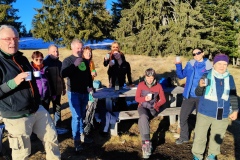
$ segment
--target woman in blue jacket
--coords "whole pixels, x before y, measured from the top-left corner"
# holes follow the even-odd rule
[[[199,85],[196,89],[196,95],[201,96],[199,100],[198,111],[197,119],[195,129],[195,136],[193,145],[192,152],[194,156],[194,160],[199,160],[203,159],[203,154],[205,150],[206,146],[208,132],[209,128],[211,128],[209,140],[209,146],[207,160],[215,160],[217,155],[220,153],[220,147],[229,122],[228,117],[232,120],[236,120],[238,113],[238,101],[235,84],[233,78],[227,70],[229,59],[227,55],[223,54],[218,54],[214,57],[213,68],[208,74],[204,75],[200,81],[199,80]],[[204,83],[207,81],[208,85]],[[229,113],[231,109],[233,112]],[[204,81],[205,77],[207,79]],[[232,106],[232,109],[229,107]]]
[[[182,69],[182,63],[180,62],[176,62],[176,71],[178,78],[182,79],[186,77],[186,82],[183,94],[184,99],[181,106],[180,117],[180,129],[181,127],[180,135],[179,139],[176,140],[176,144],[180,144],[185,143],[189,141],[189,140],[188,118],[194,109],[197,109],[197,106],[199,99],[195,94],[195,90],[198,85],[198,83],[203,74],[208,72],[212,67],[212,63],[207,59],[203,58],[204,54],[203,50],[199,48],[195,48],[197,49],[194,49],[192,54],[194,59],[190,60],[186,65],[184,69]]]

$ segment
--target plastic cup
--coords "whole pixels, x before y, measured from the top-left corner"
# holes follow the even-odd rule
[[[114,66],[115,62],[114,60],[113,60],[110,61],[113,63]]]
[[[176,62],[180,62],[180,56],[176,56]]]
[[[35,77],[40,77],[40,71],[35,71],[33,72],[34,76]]]
[[[24,73],[28,73],[28,75],[25,79],[25,81],[31,81],[32,79],[32,75],[30,71],[28,71]]]
[[[204,82],[207,87],[208,83],[208,78],[205,78],[204,81]]]
[[[148,93],[147,96],[150,98],[152,98],[152,93]]]
[[[110,55],[108,54],[106,54],[106,59],[109,59],[110,57]]]

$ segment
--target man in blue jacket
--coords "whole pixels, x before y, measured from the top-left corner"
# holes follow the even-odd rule
[[[188,118],[191,113],[195,108],[197,111],[197,107],[199,100],[199,99],[195,94],[195,90],[198,85],[198,83],[200,79],[204,73],[208,73],[211,68],[212,68],[212,64],[208,59],[204,58],[204,53],[202,49],[200,48],[195,48],[193,51],[192,56],[193,54],[193,59],[188,62],[187,63],[184,69],[182,69],[182,63],[180,62],[176,62],[176,71],[178,78],[182,79],[186,77],[186,82],[183,94],[184,99],[181,106],[180,117],[180,129],[181,127],[180,135],[179,139],[176,140],[176,144],[181,144],[185,143],[189,141],[189,135]]]

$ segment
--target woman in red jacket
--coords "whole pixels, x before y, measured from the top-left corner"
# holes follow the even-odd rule
[[[138,123],[142,141],[142,144],[143,158],[148,158],[150,157],[152,148],[150,140],[150,130],[149,121],[154,117],[158,115],[159,109],[166,101],[165,97],[164,92],[161,85],[157,83],[155,70],[151,68],[150,68],[145,71],[145,77],[143,82],[140,82],[137,88],[135,99],[139,104],[138,107],[139,118]]]

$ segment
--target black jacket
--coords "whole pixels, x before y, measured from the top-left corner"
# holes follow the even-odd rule
[[[18,51],[17,53],[12,56],[7,55],[0,51],[0,110],[3,118],[4,117],[5,118],[20,117],[25,114],[28,114],[36,112],[39,106],[40,102],[40,98],[35,78],[32,73],[32,80],[30,81],[24,81],[17,86],[16,88],[12,89],[7,85],[7,82],[12,79],[16,77],[19,73],[27,71],[32,71],[32,68],[28,60],[24,55],[23,57],[23,53]]]
[[[131,68],[129,63],[124,59],[123,60],[123,61],[121,65],[118,64],[117,60],[115,60],[115,64],[113,66],[109,67],[109,71],[108,71],[111,76],[112,80],[112,87],[116,86],[115,85],[116,80],[118,77],[119,86],[122,87],[124,86],[124,83],[126,83],[126,76],[127,76],[129,84],[130,86],[132,83],[131,72]]]
[[[51,95],[61,95],[63,91],[64,90],[66,89],[64,80],[61,76],[60,73],[62,65],[62,63],[59,59],[55,59],[51,58],[52,57],[48,55],[44,60],[43,62],[44,66],[48,66],[48,71],[49,73],[48,80],[51,92]]]
[[[72,55],[63,60],[63,62],[61,72],[62,77],[65,78],[67,77],[67,90],[71,92],[84,93],[88,93],[87,88],[87,87],[91,88],[93,87],[93,83],[89,65],[88,64],[84,58],[82,63],[84,63],[86,67],[86,69],[82,71],[77,67],[74,64],[74,62],[77,58],[79,58]]]

